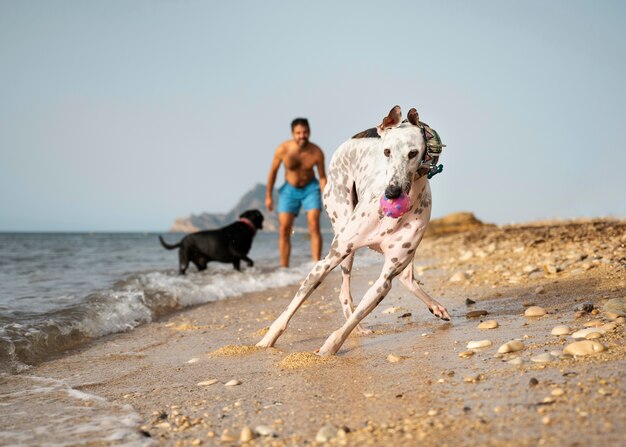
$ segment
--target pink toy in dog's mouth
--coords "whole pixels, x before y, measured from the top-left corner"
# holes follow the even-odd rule
[[[408,195],[403,192],[400,196],[394,199],[389,199],[383,195],[380,200],[380,205],[381,209],[385,216],[396,218],[400,217],[410,210],[410,203]]]

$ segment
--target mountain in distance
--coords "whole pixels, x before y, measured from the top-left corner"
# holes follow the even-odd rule
[[[215,229],[225,226],[238,220],[241,213],[250,209],[257,209],[261,211],[265,218],[263,231],[273,232],[277,232],[279,227],[278,220],[278,215],[275,211],[270,214],[265,207],[265,201],[266,185],[262,184],[257,184],[250,190],[244,194],[235,207],[226,213],[210,213],[204,212],[200,214],[176,219],[169,230],[172,232],[183,232],[188,233],[208,229]],[[294,223],[294,232],[308,232],[306,217],[306,213],[301,210]],[[322,232],[332,231],[332,227],[326,212],[322,209],[320,220],[320,224]],[[274,190],[275,205],[276,204],[278,195],[277,190]]]

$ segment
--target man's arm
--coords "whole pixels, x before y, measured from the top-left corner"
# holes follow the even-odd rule
[[[317,164],[316,163],[319,178],[320,188],[322,192],[323,192],[326,185],[327,181],[325,170],[325,166],[324,155],[321,149],[319,149],[319,155],[318,159]]]
[[[270,170],[267,183],[265,204],[268,211],[272,212],[274,207],[272,194],[278,170],[282,161],[283,149],[282,145],[276,149]]]

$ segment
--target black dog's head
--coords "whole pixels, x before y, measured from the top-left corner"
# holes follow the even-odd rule
[[[238,218],[244,218],[250,220],[254,224],[255,228],[259,229],[263,229],[263,223],[264,217],[261,212],[257,208],[252,210],[248,210],[242,213]]]

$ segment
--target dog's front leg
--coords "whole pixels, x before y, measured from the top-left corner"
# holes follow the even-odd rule
[[[317,352],[320,355],[333,355],[338,351],[354,328],[382,301],[389,291],[391,287],[391,281],[404,267],[411,260],[405,259],[401,264],[396,257],[391,257],[386,255],[382,271],[379,277],[368,290],[355,310],[341,328],[333,332]]]
[[[351,250],[352,244],[341,248],[336,238],[332,245],[333,249],[325,258],[317,262],[300,287],[298,291],[290,303],[280,316],[273,322],[265,336],[257,345],[261,347],[271,347],[286,329],[291,318],[301,305],[320,284],[327,275],[342,261],[346,258]]]
[[[451,318],[446,308],[432,298],[421,288],[419,284],[414,278],[413,262],[410,262],[405,269],[399,276],[400,280],[405,287],[412,292],[425,303],[429,310],[437,317],[446,321],[450,321]]]
[[[254,265],[254,263],[249,257],[245,256],[241,258],[247,263],[248,267],[253,267]]]

